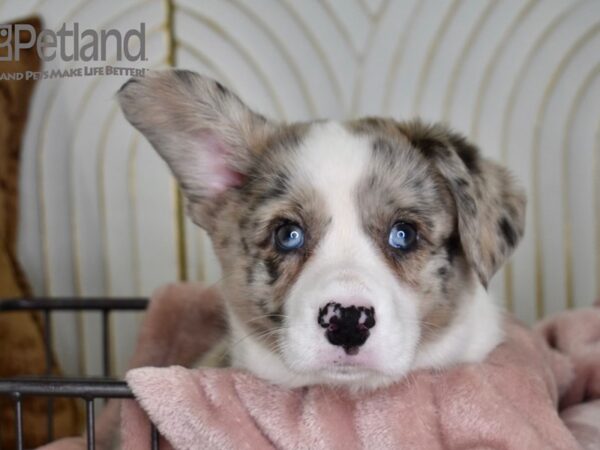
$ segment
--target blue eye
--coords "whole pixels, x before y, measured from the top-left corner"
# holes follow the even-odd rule
[[[416,244],[418,236],[417,232],[414,226],[408,223],[400,222],[394,224],[390,230],[388,241],[389,245],[394,248],[405,251],[411,250]]]
[[[278,228],[275,233],[275,241],[278,248],[283,251],[289,251],[298,249],[302,247],[304,243],[304,231],[298,225],[292,224],[285,224]]]

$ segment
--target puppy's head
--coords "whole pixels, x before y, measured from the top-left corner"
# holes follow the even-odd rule
[[[275,123],[250,110],[234,94],[215,81],[187,71],[166,71],[131,80],[119,91],[118,98],[128,120],[145,135],[174,172],[186,196],[190,217],[210,234],[224,273],[224,290],[230,321],[237,338],[232,347],[239,364],[277,381],[277,375],[270,376],[261,357],[281,367],[277,370],[311,382],[352,382],[372,377],[398,379],[413,367],[421,351],[444,336],[456,323],[465,304],[481,301],[474,293],[486,284],[516,246],[524,227],[524,197],[505,170],[480,156],[476,148],[444,127],[371,118],[345,123],[323,122],[292,124]]]

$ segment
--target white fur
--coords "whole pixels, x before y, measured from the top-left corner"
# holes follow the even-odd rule
[[[457,364],[482,361],[492,349],[496,347],[503,340],[503,331],[501,327],[501,313],[480,284],[476,293],[464,303],[453,326],[440,338],[420,350],[409,370],[432,368],[441,369]],[[381,387],[397,381],[401,376],[387,376],[383,374],[367,373],[363,376],[349,377],[345,380],[319,377],[309,373],[299,373],[289,369],[278,356],[253,340],[249,340],[243,346],[243,350],[238,348],[235,352],[235,366],[249,370],[259,377],[279,385],[291,388],[322,383],[336,382],[340,384],[351,383],[355,389]],[[241,330],[241,324],[235,318],[231,324],[232,330]]]
[[[501,313],[491,297],[481,284],[478,282],[475,294],[468,293],[451,326],[444,335],[421,348],[415,360],[413,368],[443,368],[461,362],[475,362],[483,360],[488,353],[503,340],[503,331],[501,325]]]
[[[484,289],[479,286],[474,293],[468,292],[454,322],[443,336],[416,353],[421,335],[417,294],[399,281],[362,227],[355,194],[357,185],[369,163],[371,147],[367,138],[354,135],[338,124],[329,122],[314,126],[302,145],[296,161],[298,182],[310,183],[325,200],[328,215],[332,218],[326,233],[290,291],[285,301],[286,318],[281,358],[256,342],[231,313],[233,337],[232,358],[235,366],[242,367],[271,382],[290,387],[322,383],[350,385],[355,388],[381,386],[400,379],[412,369],[427,367],[442,367],[462,361],[476,361],[482,359],[501,339],[499,315]],[[324,330],[318,323],[318,310],[331,301],[351,305],[374,307],[376,323],[369,337],[357,355],[348,355],[341,347],[331,345],[324,336]]]

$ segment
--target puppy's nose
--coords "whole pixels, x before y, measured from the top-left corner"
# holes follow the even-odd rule
[[[347,354],[354,354],[358,353],[359,347],[365,343],[370,334],[369,329],[375,326],[375,311],[373,307],[357,306],[343,306],[339,303],[331,302],[319,309],[318,323],[324,328],[326,328],[325,336],[331,344],[338,346],[342,346]]]

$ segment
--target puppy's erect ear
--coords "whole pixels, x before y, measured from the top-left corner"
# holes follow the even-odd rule
[[[207,218],[211,206],[228,189],[240,186],[244,181],[245,172],[251,164],[258,148],[275,127],[262,116],[250,110],[239,98],[216,81],[189,71],[179,70],[151,72],[142,78],[134,78],[125,83],[117,94],[120,105],[128,121],[144,135],[170,167],[191,205],[192,219],[201,226],[208,227]]]
[[[478,149],[461,136],[440,125],[426,125],[419,121],[398,125],[401,131],[434,165],[447,183],[456,204],[458,220],[458,230],[463,250],[468,261],[475,270],[484,286],[487,286],[490,279],[510,255],[518,243],[524,233],[526,198],[524,192],[516,183],[508,171],[501,166],[480,156]]]

